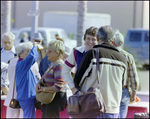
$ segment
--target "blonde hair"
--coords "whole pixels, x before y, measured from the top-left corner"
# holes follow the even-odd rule
[[[50,43],[48,44],[48,48],[52,47],[53,48],[55,52],[59,52],[59,57],[62,58],[65,51],[65,47],[63,42],[59,40],[54,40],[50,41]]]

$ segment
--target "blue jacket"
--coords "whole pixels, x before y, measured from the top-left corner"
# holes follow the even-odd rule
[[[48,68],[51,62],[51,61],[48,60],[48,56],[46,55],[41,61],[39,67],[39,72],[42,77],[44,73]]]
[[[34,45],[30,52],[28,56],[24,59],[20,61],[17,62],[16,69],[16,87],[17,95],[17,99],[22,105],[25,104],[23,105],[30,104],[34,104],[35,102],[35,96],[36,94],[35,89],[37,81],[37,80],[31,69],[31,67],[36,61],[38,57],[37,47],[35,46]]]

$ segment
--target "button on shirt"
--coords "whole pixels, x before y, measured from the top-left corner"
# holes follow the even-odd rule
[[[16,51],[15,53],[15,48],[14,45],[10,51],[4,49],[4,47],[2,48],[1,53],[1,62],[4,62],[8,64],[8,61],[12,58],[14,58]]]

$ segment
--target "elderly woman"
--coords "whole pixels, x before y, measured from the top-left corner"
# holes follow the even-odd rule
[[[19,57],[18,61],[16,65],[16,82],[17,100],[19,101],[20,105],[23,110],[23,118],[34,118],[36,117],[35,110],[35,99],[36,92],[35,94],[35,89],[37,81],[36,77],[33,73],[31,69],[32,66],[36,61],[38,57],[37,47],[35,46],[33,46],[31,42],[23,42],[25,43],[20,43],[17,47],[16,45],[16,50]]]
[[[58,118],[60,117],[59,112],[63,110],[66,104],[67,100],[65,89],[64,87],[65,83],[64,79],[62,75],[62,66],[64,62],[63,63],[62,57],[64,53],[65,49],[65,47],[62,41],[57,40],[51,41],[48,46],[48,60],[52,61],[49,67],[44,74],[42,78],[44,78],[45,83],[49,85],[49,87],[44,87],[40,86],[40,84],[41,80],[39,80],[36,86],[36,91],[37,93],[41,91],[46,92],[56,92],[56,94],[52,102],[48,104],[45,104],[43,109],[42,118]]]
[[[9,104],[12,98],[13,92],[13,87],[14,89],[14,99],[18,98],[17,97],[16,86],[16,84],[14,88],[14,79],[16,71],[15,72],[16,66],[16,65],[18,61],[19,58],[17,57],[12,59],[11,58],[8,68],[8,78],[10,82],[9,86],[9,90],[7,96],[5,100],[4,105],[7,106],[6,117],[7,118],[13,118],[11,117],[18,118],[23,118],[23,112],[22,108],[14,109],[10,107],[9,108]],[[38,65],[36,61],[32,66],[31,68],[32,72],[36,75],[37,79],[40,79],[41,77],[39,71]],[[20,49],[15,49],[18,50],[20,51]],[[18,47],[17,45],[16,47]]]

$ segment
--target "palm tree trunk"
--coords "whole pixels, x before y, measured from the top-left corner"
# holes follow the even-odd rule
[[[1,35],[6,32],[10,32],[11,26],[11,1],[1,1]],[[2,46],[2,41],[1,44]]]
[[[78,7],[78,11],[77,26],[77,46],[79,46],[83,45],[83,37],[85,29],[84,25],[85,27],[85,18],[87,11],[87,1],[79,1]]]

